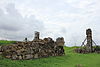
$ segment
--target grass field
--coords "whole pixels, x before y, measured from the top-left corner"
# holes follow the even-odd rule
[[[64,47],[65,51],[65,56],[50,57],[48,58],[35,59],[31,60],[12,60],[4,58],[0,56],[0,67],[100,67],[100,54],[94,54],[96,53],[90,54],[92,53],[88,54],[82,54],[74,53],[73,50],[75,47]]]
[[[12,41],[0,40],[0,45],[6,45],[11,44],[16,42],[14,41]]]

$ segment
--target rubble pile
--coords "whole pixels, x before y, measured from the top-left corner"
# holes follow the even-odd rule
[[[4,46],[1,46],[1,50],[0,51],[1,51],[3,56],[7,58],[9,58],[15,60],[20,60],[24,59],[22,60],[28,59],[32,59],[45,57],[54,56],[60,56],[64,55],[64,51],[63,47],[64,43],[64,38],[60,37],[62,38],[57,38],[57,40],[55,41],[51,39],[53,38],[48,37],[50,38],[45,38],[42,40],[43,39],[38,39],[39,38],[35,37],[36,39],[32,40],[34,41],[19,42],[16,44]]]
[[[100,46],[96,46],[92,48],[92,51],[87,50],[86,47],[83,47],[74,49],[75,52],[84,54],[91,53],[96,53],[100,54]]]

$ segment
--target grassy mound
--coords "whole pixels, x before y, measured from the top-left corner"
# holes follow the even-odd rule
[[[0,67],[100,67],[100,54],[91,53],[93,54],[89,53],[91,54],[82,54],[74,53],[73,50],[74,48],[78,48],[76,47],[64,47],[65,51],[65,56],[50,57],[48,58],[35,59],[31,60],[12,60],[4,58],[0,56]]]

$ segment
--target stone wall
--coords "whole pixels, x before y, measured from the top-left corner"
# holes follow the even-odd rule
[[[52,38],[48,37],[50,38],[38,39],[39,40],[36,39],[32,41],[27,41],[29,42],[25,41],[27,42],[19,42],[16,44],[5,46],[1,46],[0,48],[1,48],[0,52],[2,53],[2,57],[3,55],[4,57],[16,60],[20,60],[24,59],[22,60],[29,59],[40,58],[44,57],[55,56],[60,56],[64,55],[64,51],[63,47],[64,43],[64,39],[62,38],[57,38],[57,41],[52,40]],[[60,42],[60,46],[59,44]]]

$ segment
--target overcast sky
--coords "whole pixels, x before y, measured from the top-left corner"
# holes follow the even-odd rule
[[[17,40],[22,40],[26,37],[30,40],[32,40],[34,36],[34,31],[40,31],[41,33],[41,38],[50,37],[51,37],[55,40],[58,37],[64,37],[65,39],[66,45],[69,46],[81,45],[82,41],[85,39],[86,35],[85,36],[86,29],[91,28],[93,32],[93,40],[98,44],[100,44],[100,8],[100,0],[0,0],[0,39]]]

